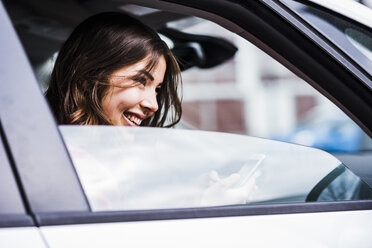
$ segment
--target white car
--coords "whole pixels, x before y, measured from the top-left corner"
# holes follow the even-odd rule
[[[215,23],[253,44],[278,61],[330,100],[359,125],[369,139],[372,135],[372,10],[353,1],[235,0],[191,0],[71,1],[64,3],[57,0],[44,1],[2,0],[0,6],[0,247],[7,247],[208,247],[372,247],[372,183],[371,150],[338,158],[320,149],[240,134],[180,128],[176,129],[120,127],[112,126],[57,126],[42,92],[45,82],[44,76],[40,75],[74,26],[89,15],[109,10],[130,12],[154,27],[172,44],[175,55],[190,59],[184,68],[185,100],[201,96],[188,94],[187,81],[193,68],[217,67],[222,64],[232,65],[231,60],[238,49],[228,41],[210,36],[202,36],[210,30],[201,29],[198,34],[185,33],[194,24],[206,21]],[[262,87],[243,80],[235,92],[232,87],[218,86],[220,100],[229,100],[230,106],[242,107],[234,103],[247,86],[249,91]],[[283,119],[273,118],[272,124],[286,126],[287,115]],[[249,75],[254,63],[243,68],[242,77]],[[223,110],[232,120],[237,112],[232,108]],[[266,106],[260,112],[271,113],[272,108]],[[273,89],[275,85],[266,82],[265,88]],[[254,120],[263,125],[261,114]],[[205,89],[201,86],[190,83],[190,87]],[[189,118],[196,123],[209,121]],[[208,95],[209,100],[216,101],[216,96]],[[256,101],[261,107],[266,101]],[[184,109],[201,105],[191,104]],[[262,134],[267,129],[257,128]]]

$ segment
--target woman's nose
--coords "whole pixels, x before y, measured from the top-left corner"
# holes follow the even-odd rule
[[[148,110],[152,112],[156,112],[158,109],[157,95],[155,90],[153,90],[150,88],[146,90],[144,94],[145,94],[141,103],[141,106]]]

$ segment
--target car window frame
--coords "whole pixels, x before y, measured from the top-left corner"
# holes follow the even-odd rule
[[[342,15],[324,7],[311,2],[281,0],[281,4],[282,3],[294,12],[297,16],[299,18],[310,25],[315,29],[316,29],[319,35],[329,40],[333,43],[338,47],[344,48],[345,52],[350,59],[351,62],[367,75],[371,78],[372,76],[372,71],[370,68],[372,64],[372,61],[368,59],[366,55],[364,54],[351,43],[348,39],[346,34],[342,32],[344,30],[338,30],[340,26],[331,28],[327,27],[327,30],[320,26],[315,20],[311,20],[306,17],[307,12],[297,7],[297,4],[305,6],[320,13],[326,16],[328,20],[332,17],[331,26],[335,21],[343,23],[338,25],[345,27],[347,23],[348,25],[352,26],[354,30],[359,31],[368,32],[371,34],[372,31],[370,26],[366,26],[353,20],[348,17]],[[305,17],[302,17],[301,14],[305,14]],[[317,19],[321,19],[319,16]],[[371,83],[369,86],[372,87]]]
[[[170,220],[221,217],[254,216],[268,216],[282,214],[302,214],[306,213],[310,214],[315,213],[349,211],[368,210],[372,210],[372,200],[365,200],[361,201],[325,202],[292,203],[288,204],[249,205],[224,206],[216,207],[201,207],[195,208],[173,209],[137,210],[114,211],[92,212],[71,212],[49,213],[37,213],[38,223],[41,226],[69,225],[76,224],[109,223],[141,221]]]
[[[3,65],[8,70],[6,74],[0,76],[1,81],[5,82],[0,87],[0,101],[7,104],[0,104],[0,117],[4,124],[4,132],[7,136],[9,143],[9,150],[12,154],[22,183],[25,188],[25,193],[37,225],[41,226],[86,223],[94,223],[170,219],[201,218],[229,216],[238,216],[309,213],[372,209],[372,201],[357,201],[290,204],[250,206],[234,206],[178,209],[99,212],[92,213],[60,134],[58,128],[43,96],[20,43],[6,13],[4,6],[0,2],[0,30],[10,33],[0,39],[0,52],[20,60]],[[270,17],[271,22],[278,20],[277,14],[270,11],[261,3],[252,3],[254,8],[248,11],[248,9],[239,10],[240,5],[236,5],[223,1],[219,1],[211,7],[208,1],[203,2],[191,0],[186,3],[174,0],[165,2],[180,3],[176,7],[183,9],[184,5],[193,9],[200,8],[205,11],[204,16],[210,19],[216,18],[217,23],[227,23],[240,32],[239,34],[258,46],[270,55],[280,61],[326,95],[331,98],[327,91],[315,83],[317,77],[311,72],[312,77],[306,76],[305,72],[291,65],[291,61],[304,57],[304,63],[311,62],[318,70],[322,71],[319,65],[304,55],[300,48],[296,48],[294,52],[298,57],[285,58],[284,53],[293,41],[289,42],[279,32],[274,32],[278,37],[277,44],[269,48],[270,43],[262,42],[272,38],[273,27],[263,18]],[[356,78],[342,67],[338,65],[334,68],[342,72],[341,75],[351,79],[356,86],[360,83]],[[37,187],[45,186],[46,181],[53,195],[49,194],[45,196],[36,192]],[[236,28],[239,18],[244,18],[252,21],[253,26]],[[21,89],[27,90],[27,97],[18,104],[12,105],[19,96],[16,92]],[[15,113],[26,115],[25,122],[15,123]],[[29,166],[37,169],[43,168],[42,177],[37,173],[28,174]],[[48,176],[56,174],[61,175],[49,185]],[[48,148],[49,154],[41,162],[40,158],[44,155],[42,148]],[[315,46],[307,41],[307,46],[313,51],[319,52]],[[220,14],[222,8],[227,12],[219,19],[213,13]],[[329,74],[322,82],[328,78],[340,84],[339,79],[335,79]],[[26,175],[32,178],[32,185],[24,179]],[[324,57],[322,62],[329,62],[332,58]],[[367,122],[367,130],[371,130],[371,122]],[[22,155],[21,150],[27,150],[27,156]],[[304,38],[299,33],[295,33],[300,40]],[[263,12],[260,17],[256,11]],[[12,88],[10,92],[5,86]],[[349,100],[355,99],[350,95]],[[39,110],[34,113],[34,108]],[[28,189],[29,185],[34,190]],[[200,14],[201,10],[195,11]],[[284,25],[281,18],[280,23]]]

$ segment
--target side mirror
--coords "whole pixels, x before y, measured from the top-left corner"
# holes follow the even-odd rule
[[[172,50],[172,52],[177,59],[178,62],[181,70],[182,71],[186,70],[194,66],[201,67],[206,63],[206,57],[204,52],[203,49],[199,43],[193,42],[187,42],[185,43],[180,43],[176,45],[175,46]]]

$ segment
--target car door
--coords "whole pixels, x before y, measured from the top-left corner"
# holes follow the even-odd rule
[[[88,199],[92,212],[86,215],[76,213],[64,216],[43,214],[39,216],[42,223],[41,231],[52,247],[77,246],[83,244],[95,247],[103,246],[120,247],[124,244],[137,247],[152,245],[166,247],[178,246],[182,247],[211,245],[220,247],[228,245],[240,247],[251,246],[270,247],[280,245],[288,247],[298,247],[349,246],[358,242],[361,246],[368,245],[370,225],[368,219],[371,213],[368,206],[372,197],[372,190],[365,184],[368,196],[364,198],[353,189],[359,188],[358,177],[352,174],[340,176],[346,168],[333,156],[317,149],[246,136],[189,130],[172,130],[151,128],[139,129],[120,127],[81,127],[61,126],[61,131]],[[245,168],[254,169],[257,164],[259,175],[255,179],[257,190],[244,186],[244,177],[248,174]],[[240,193],[251,191],[248,198],[240,198]],[[238,181],[230,185],[231,180],[236,175],[240,176]],[[348,222],[347,227],[342,224]]]
[[[200,246],[212,245],[221,246],[241,246],[254,245],[264,247],[280,246],[291,247],[306,246],[310,247],[343,246],[347,247],[358,242],[360,247],[368,246],[371,241],[369,234],[372,227],[369,221],[372,213],[370,200],[330,202],[272,204],[251,206],[247,205],[239,205],[219,207],[198,207],[174,209],[147,209],[93,211],[81,185],[81,179],[77,174],[58,129],[47,106],[23,51],[3,7],[1,5],[2,29],[7,35],[1,36],[1,53],[7,55],[8,63],[1,63],[1,100],[0,117],[9,152],[13,158],[15,171],[19,172],[19,182],[18,186],[22,186],[29,211],[49,247],[96,247],[100,246],[117,247],[128,245],[136,247],[153,246],[173,247]],[[262,48],[288,66],[297,65],[291,68],[327,95],[332,95],[335,100],[351,113],[360,108],[364,111],[356,111],[352,116],[361,123],[366,131],[371,130],[369,123],[370,105],[370,98],[359,99],[357,92],[361,92],[360,79],[326,54],[290,26],[284,25],[285,21],[260,2],[247,2],[235,3],[219,1],[212,5],[207,1],[187,1],[186,5],[194,11],[209,12],[206,16],[230,27]],[[353,100],[360,103],[359,107],[354,107]],[[348,78],[348,86],[343,83],[343,78]],[[183,4],[179,3],[176,7],[181,8]],[[222,18],[216,18],[221,13]],[[347,227],[343,228],[345,222]]]
[[[47,247],[40,232],[31,216],[26,210],[22,195],[21,188],[18,188],[18,182],[20,181],[15,179],[17,178],[12,167],[12,161],[9,157],[4,146],[4,134],[1,128],[1,136],[0,149],[0,223],[0,244],[4,247],[26,247],[33,243],[32,247],[41,247],[39,248]]]

